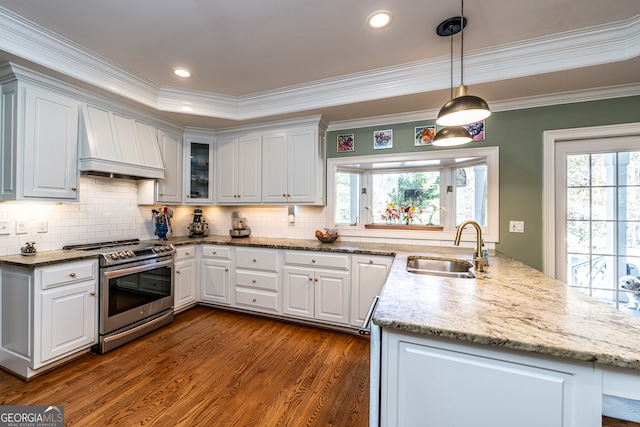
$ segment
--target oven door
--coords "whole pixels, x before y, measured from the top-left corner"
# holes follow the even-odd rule
[[[100,289],[100,334],[104,335],[130,325],[167,310],[173,308],[174,293],[173,272],[173,257],[165,257],[140,261],[128,264],[106,267],[101,270]]]

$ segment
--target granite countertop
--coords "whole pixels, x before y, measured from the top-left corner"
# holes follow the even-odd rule
[[[490,255],[490,266],[475,279],[450,278],[407,273],[406,266],[408,253],[400,250],[396,257],[373,317],[373,322],[384,328],[392,328],[415,333],[434,335],[478,343],[627,368],[640,369],[640,320],[592,298],[518,261],[500,254]],[[470,259],[468,252],[461,256],[458,248],[431,248],[420,255]]]
[[[395,258],[373,318],[374,323],[382,327],[479,343],[627,368],[640,369],[640,320],[592,298],[514,259],[490,251],[490,266],[474,280],[412,274],[406,271],[407,256],[415,255],[470,259],[471,249],[383,244],[335,242],[327,244],[314,240],[217,236],[195,238],[183,237],[170,237],[167,242],[176,245],[209,244],[391,256]],[[97,257],[83,252],[60,250],[38,253],[34,256],[9,255],[0,258],[0,265],[31,267]]]

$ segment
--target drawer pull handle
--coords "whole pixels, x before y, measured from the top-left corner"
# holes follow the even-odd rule
[[[252,260],[255,264],[257,262],[256,258],[253,258],[254,259]]]
[[[176,270],[176,273],[179,274],[180,274],[180,270]]]
[[[185,252],[185,255],[188,256],[190,255],[190,252]]]
[[[253,298],[252,301],[254,303],[256,303],[257,299],[256,301],[256,298]]]
[[[217,254],[217,251],[212,251],[212,254],[215,255]]]
[[[76,277],[76,273],[73,272],[68,275],[71,277]]]
[[[90,292],[91,297],[92,296],[95,296],[96,294],[96,292]]]
[[[375,263],[374,262],[374,260],[370,259],[369,262],[371,264]]]
[[[312,263],[315,263],[316,261],[316,259],[312,259]]]
[[[256,279],[253,279],[252,282],[254,285],[256,283]]]

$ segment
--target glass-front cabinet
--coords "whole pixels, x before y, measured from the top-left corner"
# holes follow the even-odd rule
[[[187,137],[185,140],[185,169],[186,173],[185,178],[185,202],[198,204],[209,203],[213,202],[213,139]]]

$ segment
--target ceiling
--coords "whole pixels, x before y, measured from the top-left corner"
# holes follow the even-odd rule
[[[449,98],[451,82],[451,38],[437,36],[435,29],[441,21],[460,14],[460,3],[437,0],[277,0],[261,1],[183,0],[0,0],[0,60],[9,60],[156,113],[182,126],[219,129],[257,122],[320,114],[331,123],[423,111],[433,115]],[[463,10],[469,22],[464,32],[464,80],[472,94],[485,98],[493,109],[534,105],[542,98],[570,92],[589,98],[606,92],[640,94],[640,2],[636,0],[539,0],[535,1],[467,0]],[[368,29],[365,20],[370,13],[381,8],[393,12],[392,26],[382,30]],[[460,35],[454,37],[454,87],[460,83]],[[172,75],[172,69],[180,65],[192,70],[192,77],[185,80]]]

